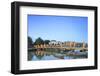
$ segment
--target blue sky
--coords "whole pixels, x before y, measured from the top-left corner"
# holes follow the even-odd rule
[[[65,41],[74,41],[79,42],[83,41],[88,42],[88,17],[71,16],[52,16],[48,15],[50,16],[42,15],[28,15],[28,36],[30,36],[34,42],[36,38],[40,37],[44,40],[50,40]]]

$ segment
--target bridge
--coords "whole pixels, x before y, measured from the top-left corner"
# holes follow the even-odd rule
[[[67,50],[65,51],[70,50],[74,50],[87,51],[88,49],[89,48],[85,47],[84,43],[82,47],[69,46],[56,45],[49,45],[43,44],[45,45],[34,45],[34,48],[37,49],[54,49]]]

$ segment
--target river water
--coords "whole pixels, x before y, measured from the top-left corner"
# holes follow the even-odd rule
[[[87,52],[71,51],[67,51],[65,50],[63,51],[59,50],[61,51],[57,50],[35,50],[37,51],[32,50],[30,51],[28,51],[28,61],[33,61],[46,60],[53,60],[66,59],[64,60],[73,59],[81,59],[89,57],[88,56]]]

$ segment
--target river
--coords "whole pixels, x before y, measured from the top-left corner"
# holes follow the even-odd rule
[[[28,50],[28,61],[33,61],[46,60],[57,60],[62,59],[66,60],[71,59],[80,59],[87,58],[88,57],[88,53],[86,52],[74,51],[70,51],[72,50],[68,51],[64,50],[65,51],[51,49],[47,49],[45,50]]]

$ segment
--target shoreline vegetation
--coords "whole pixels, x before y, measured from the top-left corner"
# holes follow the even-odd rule
[[[32,57],[36,56],[36,58],[38,58],[40,60],[47,60],[49,59],[41,59],[44,58],[45,55],[47,58],[48,54],[49,56],[53,55],[52,56],[57,58],[60,59],[64,59],[64,57],[68,56],[69,58],[68,59],[72,58],[71,59],[86,58],[88,57],[88,44],[84,42],[78,42],[68,41],[64,42],[53,40],[44,40],[41,38],[40,37],[38,38],[33,42],[32,38],[28,36],[28,60],[36,60]],[[54,60],[52,58],[50,59],[49,60]]]

